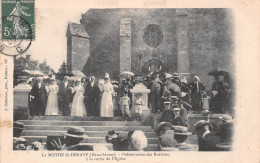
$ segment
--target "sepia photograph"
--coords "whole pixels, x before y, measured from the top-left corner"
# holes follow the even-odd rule
[[[98,151],[210,151],[232,151],[233,133],[235,114],[234,106],[235,98],[235,68],[233,60],[235,42],[234,44],[233,16],[232,9],[222,8],[194,8],[190,9],[160,8],[143,9],[139,8],[111,8],[101,9],[89,8],[83,13],[77,12],[78,20],[66,19],[64,26],[54,28],[63,32],[59,40],[66,40],[62,47],[66,53],[61,56],[57,55],[53,56],[41,54],[36,50],[29,50],[20,55],[14,56],[14,76],[13,80],[14,112],[13,135],[14,139],[13,150],[75,150]],[[31,30],[26,28],[20,23],[19,16],[26,21],[33,13],[26,13],[27,10],[33,12],[27,4],[19,1],[7,5],[15,7],[8,16],[6,21],[15,27],[10,35],[21,37],[31,37],[35,35],[25,36]],[[60,49],[50,49],[55,52]]]
[[[260,21],[260,0],[198,0],[194,1],[184,0],[76,0],[0,0],[1,9],[0,14],[0,162],[60,162],[64,163],[79,162],[137,162],[161,163],[171,162],[182,163],[186,162],[199,163],[230,163],[259,162],[260,124],[260,89],[259,85],[260,73]]]

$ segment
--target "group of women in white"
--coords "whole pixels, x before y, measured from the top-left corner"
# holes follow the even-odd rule
[[[101,104],[100,113],[100,117],[114,117],[114,110],[112,98],[112,95],[114,91],[113,87],[110,81],[109,75],[107,72],[105,75],[104,82],[100,82],[98,85],[99,90],[102,92]],[[75,86],[70,88],[72,94],[74,94],[73,100],[71,108],[71,116],[79,116],[84,117],[82,116],[87,116],[87,114],[84,102],[84,88],[81,83],[81,79],[79,78],[80,79],[76,79],[76,84]],[[56,82],[55,79],[52,79],[49,85],[45,87],[46,91],[48,95],[47,105],[46,108],[45,115],[60,115],[60,113],[58,105],[58,97],[59,87]]]

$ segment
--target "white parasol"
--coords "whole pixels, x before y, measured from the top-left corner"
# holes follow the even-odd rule
[[[120,73],[120,77],[123,78],[129,78],[135,75],[134,73],[127,71],[122,71],[124,72]]]

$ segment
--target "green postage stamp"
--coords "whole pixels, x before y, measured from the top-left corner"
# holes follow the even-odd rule
[[[1,28],[2,34],[2,40],[34,40],[35,38],[35,13],[34,4],[35,0],[1,0],[2,14],[2,30]]]

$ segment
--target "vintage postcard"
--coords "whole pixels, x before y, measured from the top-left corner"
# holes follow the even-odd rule
[[[259,162],[260,142],[259,126],[260,122],[259,82],[260,78],[260,58],[259,54],[260,36],[260,0],[205,1],[145,0],[139,1],[99,0],[95,1],[81,0],[1,0],[0,67],[0,127],[0,162],[105,162],[222,162]]]

